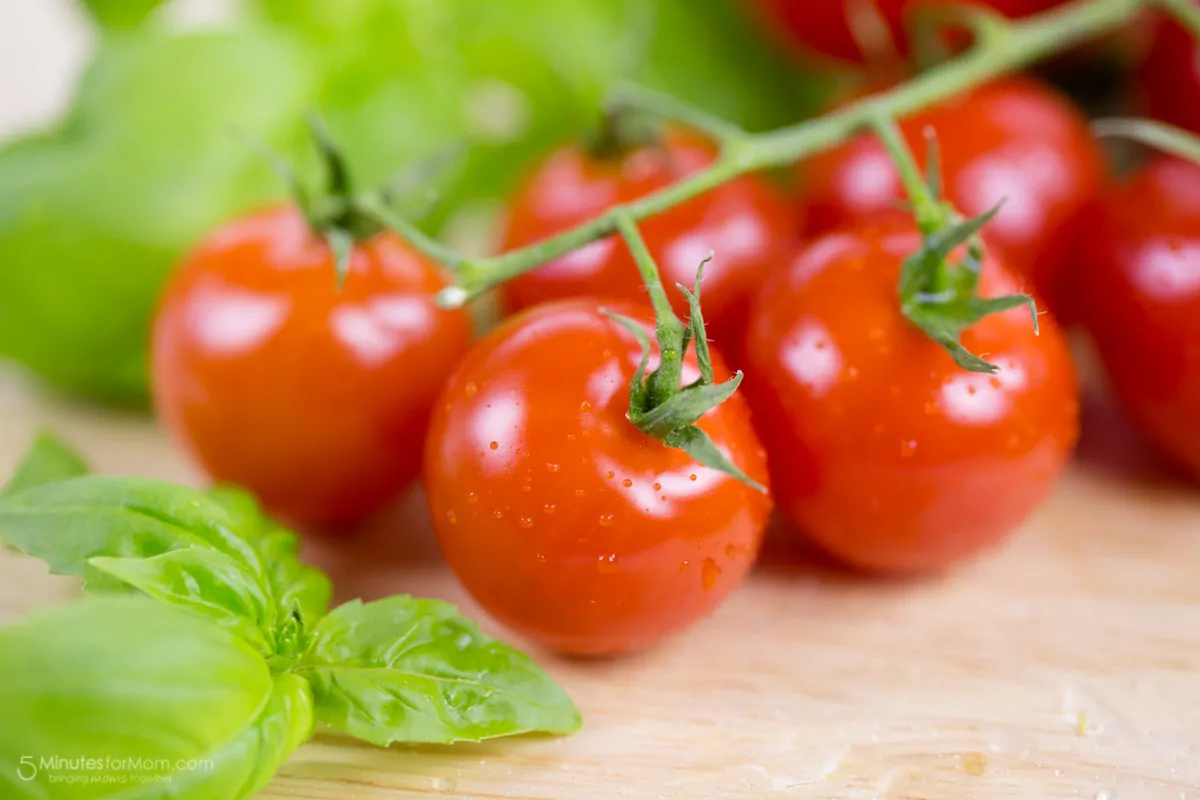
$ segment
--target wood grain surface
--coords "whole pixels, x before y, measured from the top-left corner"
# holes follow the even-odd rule
[[[572,662],[535,652],[581,704],[587,727],[573,738],[502,741],[478,746],[373,748],[327,732],[299,751],[262,796],[270,799],[363,800],[433,797],[609,800],[613,798],[876,798],[890,800],[969,798],[1140,800],[1200,800],[1200,491],[1145,475],[1135,450],[1092,440],[1088,459],[1067,477],[1041,513],[1006,547],[939,579],[916,582],[875,582],[839,572],[805,553],[786,532],[777,532],[752,577],[712,619],[649,653],[598,662]],[[50,425],[79,446],[101,471],[195,481],[198,477],[146,418],[83,408],[44,394],[12,375],[0,375],[0,475],[7,475],[38,425]],[[418,497],[413,497],[355,539],[309,546],[308,555],[332,572],[341,598],[408,592],[446,598],[483,618],[438,559]],[[47,576],[40,562],[0,553],[0,621],[12,621],[33,608],[76,598],[75,581]]]

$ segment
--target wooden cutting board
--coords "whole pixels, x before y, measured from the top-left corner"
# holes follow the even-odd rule
[[[786,533],[771,543],[752,577],[711,620],[648,653],[598,662],[574,662],[536,653],[574,696],[585,714],[586,728],[573,738],[502,741],[479,746],[374,748],[328,733],[299,750],[262,797],[317,800],[365,800],[407,798],[542,798],[556,800],[631,798],[810,798],[918,800],[949,798],[1200,800],[1200,490],[1148,478],[1137,453],[1108,436],[1086,443],[1091,457],[1075,468],[1038,516],[1006,547],[941,578],[916,582],[878,582],[844,574],[809,557]],[[41,394],[13,376],[0,375],[0,477],[7,475],[38,425],[49,425],[78,445],[101,471],[195,481],[198,477],[147,419],[84,408]],[[310,547],[308,555],[332,572],[342,598],[408,592],[446,598],[483,618],[437,557],[418,497],[356,539]],[[8,622],[39,606],[69,601],[78,594],[73,580],[49,577],[37,561],[0,552],[0,620]],[[1106,418],[1096,428],[1112,433],[1118,423]],[[1124,467],[1116,471],[1102,459],[1116,456]]]

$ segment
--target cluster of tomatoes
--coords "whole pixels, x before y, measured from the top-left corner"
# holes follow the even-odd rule
[[[1167,453],[1200,472],[1200,166],[1161,157],[1126,179],[1113,179],[1085,118],[1066,99],[1031,77],[1001,80],[902,120],[902,132],[919,151],[927,128],[937,133],[947,198],[968,216],[1006,202],[987,229],[980,293],[985,298],[1029,290],[1045,309],[1038,334],[1021,308],[987,316],[962,332],[962,345],[996,365],[993,373],[969,372],[901,313],[896,288],[903,261],[921,245],[892,162],[876,138],[866,134],[797,167],[797,196],[788,198],[763,177],[743,177],[642,223],[641,230],[666,284],[691,286],[702,258],[715,251],[702,288],[717,381],[730,375],[726,361],[746,371],[741,391],[697,423],[735,467],[772,490],[767,494],[639,430],[629,421],[630,381],[643,357],[639,337],[613,319],[614,310],[654,326],[645,288],[629,251],[618,237],[602,239],[503,285],[502,300],[512,315],[476,342],[466,311],[438,308],[433,296],[450,278],[391,232],[366,233],[352,246],[344,287],[334,281],[334,253],[299,210],[286,206],[250,216],[214,232],[184,263],[167,290],[154,330],[153,390],[160,417],[215,479],[247,486],[278,514],[310,528],[347,528],[373,513],[421,476],[445,559],[480,603],[499,620],[547,646],[576,654],[617,652],[648,645],[708,614],[751,568],[773,505],[792,526],[832,555],[868,571],[915,574],[940,569],[1004,538],[1034,510],[1063,470],[1078,434],[1078,389],[1062,327],[1079,323],[1091,333],[1125,409]],[[675,182],[713,162],[717,148],[697,134],[673,128],[654,141],[602,154],[576,144],[550,154],[512,198],[505,247],[527,245]],[[816,19],[831,3],[777,0],[781,21],[803,6],[805,43],[853,57],[838,26]],[[1200,109],[1200,82],[1179,72],[1160,93],[1193,92],[1188,102],[1163,101],[1173,111]],[[1156,49],[1147,69],[1162,70],[1161,59],[1196,56],[1191,40],[1164,26],[1171,48]],[[1049,2],[1003,3],[1003,11],[1023,14]],[[684,384],[701,374],[694,354],[683,365]]]

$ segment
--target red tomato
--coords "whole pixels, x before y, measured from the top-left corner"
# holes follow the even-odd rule
[[[634,338],[585,299],[546,304],[510,319],[471,349],[436,406],[427,441],[424,480],[437,535],[448,563],[481,605],[498,620],[551,649],[578,654],[614,653],[645,647],[707,616],[750,571],[770,509],[770,499],[722,472],[699,465],[690,456],[640,432],[627,420],[629,382],[642,353]],[[765,457],[739,396],[708,413],[699,424],[736,465],[760,482],[766,475]],[[682,374],[685,384],[700,377],[691,355]],[[716,362],[717,381],[728,377],[728,370]],[[650,318],[636,308],[622,313]]]
[[[688,306],[673,284],[694,285],[698,264],[712,251],[717,256],[704,270],[705,313],[713,339],[718,342],[741,341],[748,301],[773,264],[792,245],[796,230],[785,201],[760,177],[744,177],[645,221],[640,228],[678,313],[685,314]],[[686,133],[670,132],[660,146],[645,146],[610,160],[598,159],[576,144],[553,153],[530,177],[514,199],[504,249],[521,247],[590,220],[613,205],[646,196],[710,165],[716,154],[712,145]],[[510,310],[523,309],[546,301],[588,295],[645,302],[646,292],[628,249],[617,236],[593,243],[502,286],[502,293]]]
[[[1079,260],[1080,319],[1091,333],[1117,396],[1129,416],[1165,452],[1200,477],[1200,166],[1164,157],[1140,171],[1126,183],[1112,187],[1097,205]]]
[[[1072,260],[1071,252],[1081,212],[1100,189],[1105,167],[1102,151],[1090,133],[1086,119],[1055,92],[1032,79],[1020,77],[1002,80],[902,120],[901,131],[923,164],[926,147],[924,130],[931,127],[937,134],[947,198],[965,215],[979,215],[1004,199],[1005,205],[988,227],[988,237],[1006,260],[1056,312],[1064,305],[1063,270]],[[821,234],[891,208],[905,196],[890,157],[873,135],[864,135],[801,165],[801,212],[806,215],[808,235]]]
[[[786,38],[806,51],[844,61],[863,63],[891,60],[906,51],[906,22],[924,5],[933,6],[956,0],[758,0],[758,6],[768,20],[779,25]],[[1064,0],[986,0],[975,5],[987,6],[1012,19],[1028,16],[1060,4]],[[855,14],[871,13],[872,3],[877,18],[887,23],[886,31],[891,40],[879,42],[861,41],[863,34],[856,34],[852,22]]]
[[[757,302],[747,344],[747,386],[758,428],[764,434],[777,504],[791,522],[829,552],[857,567],[894,574],[938,570],[1004,538],[1034,510],[1065,466],[1077,434],[1077,389],[1065,339],[1052,320],[1043,316],[1041,336],[1035,334],[1025,308],[989,316],[963,332],[962,344],[1001,367],[995,375],[966,372],[901,314],[896,291],[900,265],[920,244],[911,222],[849,229],[819,238],[765,284]],[[980,292],[985,297],[1014,293],[1015,282],[997,259],[986,258]]]
[[[153,329],[153,396],[160,417],[215,481],[235,483],[256,492],[270,509],[292,520],[314,526],[342,526],[362,520],[412,482],[419,472],[421,447],[431,406],[457,359],[469,346],[472,331],[466,312],[438,310],[432,295],[446,284],[437,269],[394,236],[384,233],[356,246],[346,284],[339,291],[331,252],[293,208],[279,208],[251,216],[217,230],[184,262],[169,284]]]
[[[1149,113],[1155,117],[1175,125],[1200,133],[1200,45],[1188,31],[1167,17],[1159,17],[1155,22],[1147,57],[1143,65],[1140,76],[1141,87]]]

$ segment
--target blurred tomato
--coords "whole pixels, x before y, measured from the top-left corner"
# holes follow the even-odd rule
[[[907,51],[905,27],[922,6],[944,5],[947,1],[965,5],[969,0],[757,0],[758,7],[769,23],[778,27],[785,38],[805,51],[844,61],[860,63],[877,63],[894,59]],[[1028,16],[1060,4],[1063,0],[983,0],[976,5],[987,6],[1012,19]]]
[[[1149,114],[1164,121],[1200,133],[1200,45],[1190,33],[1177,23],[1164,16],[1155,20],[1149,51],[1140,73],[1140,86]]]
[[[170,279],[152,333],[152,391],[159,418],[215,481],[238,484],[254,492],[275,513],[309,526],[338,527],[356,523],[381,507],[417,478],[428,415],[441,386],[472,339],[467,313],[438,309],[432,296],[446,284],[440,270],[391,233],[380,234],[355,245],[345,286],[338,288],[332,252],[296,209],[284,207],[244,217],[213,232]]]
[[[748,339],[746,388],[766,449],[776,505],[803,534],[846,562],[873,571],[900,573],[939,570],[1005,538],[1039,505],[1065,466],[1078,432],[1076,384],[1064,335],[1048,317],[1037,335],[1025,307],[989,315],[962,331],[962,344],[971,352],[984,354],[1000,368],[994,375],[964,371],[945,350],[902,314],[896,288],[902,264],[921,244],[911,220],[890,218],[863,223],[814,240],[765,284],[755,305]],[[1015,283],[1000,259],[989,253],[981,270],[980,295],[988,298],[1014,293]]]
[[[779,257],[795,245],[796,226],[788,205],[762,177],[748,175],[644,221],[640,228],[677,312],[686,316],[688,304],[673,285],[693,286],[699,263],[712,252],[716,257],[704,270],[704,310],[710,333],[719,344],[740,341],[750,297]],[[706,167],[717,157],[715,147],[694,135],[676,131],[667,133],[660,143],[635,147],[611,157],[598,157],[581,145],[569,145],[551,154],[520,188],[512,202],[504,245],[506,250],[526,245],[588,221],[614,205],[642,198]],[[645,302],[647,293],[635,264],[622,240],[614,236],[591,244],[504,284],[500,290],[509,310],[520,310],[546,301],[586,295]]]
[[[1200,478],[1200,166],[1165,157],[1151,163],[1127,181],[1110,189],[1098,203],[1082,241],[1076,285],[1080,294],[1079,317],[1092,336],[1115,393],[1130,418],[1167,454]]]
[[[1004,206],[987,229],[988,238],[1005,260],[1055,311],[1062,308],[1061,274],[1072,259],[1071,250],[1080,212],[1098,191],[1106,168],[1102,151],[1091,134],[1085,117],[1056,92],[1031,78],[1017,77],[998,81],[899,121],[902,132],[920,161],[924,162],[926,128],[936,132],[947,198],[965,215],[979,215],[1004,200]],[[847,225],[862,217],[896,208],[904,194],[891,158],[873,135],[866,134],[800,165],[800,212],[806,223],[805,234],[813,236]]]

